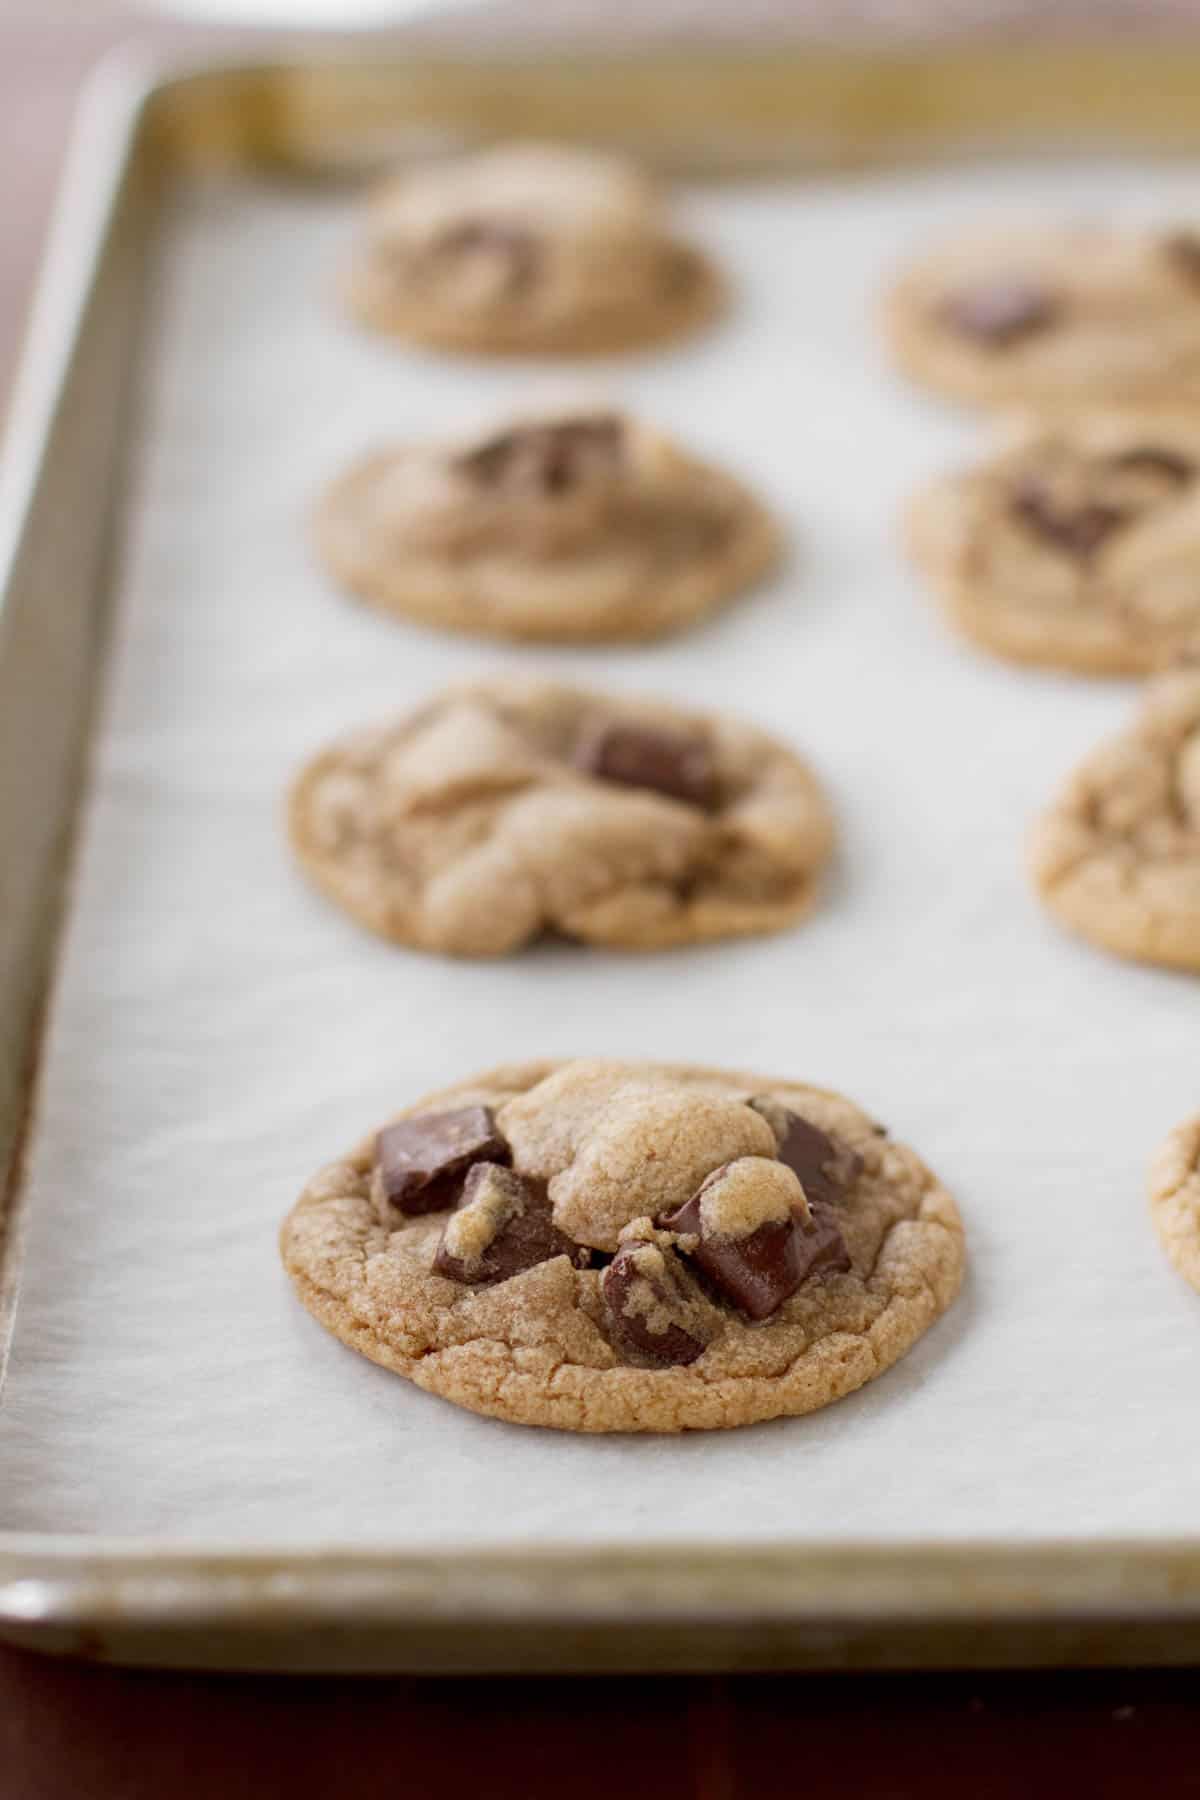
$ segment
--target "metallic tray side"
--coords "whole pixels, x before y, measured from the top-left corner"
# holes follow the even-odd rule
[[[35,1073],[41,1008],[60,914],[68,851],[104,637],[108,557],[116,518],[125,418],[131,390],[145,254],[153,215],[154,164],[137,150],[143,107],[108,80],[94,88],[77,126],[15,394],[0,475],[0,838],[6,849],[0,864],[0,1382],[2,1386],[15,1309],[20,1243],[20,1159]]]
[[[1200,142],[1200,46],[1055,46],[876,56],[815,50],[736,58],[388,60],[357,51],[155,76],[124,59],[97,78],[77,131],[14,413],[0,506],[0,1137],[0,1374],[16,1308],[20,1260],[21,1155],[92,704],[103,651],[109,549],[118,520],[125,426],[134,399],[142,281],[164,193],[185,170],[272,165],[309,178],[361,167],[418,140],[520,131],[618,141],[673,167],[722,171],[873,162],[971,149],[1089,142],[1184,150]],[[1194,1661],[1200,1656],[1200,1542],[797,1547],[438,1554],[203,1549],[0,1533],[0,1635],[34,1647],[144,1663],[297,1669],[455,1670],[853,1667]]]

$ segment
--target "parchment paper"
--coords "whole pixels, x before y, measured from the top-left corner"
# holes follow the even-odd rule
[[[356,336],[331,311],[328,286],[348,233],[344,197],[229,186],[193,195],[169,235],[120,595],[118,639],[52,1029],[33,1169],[27,1266],[0,1440],[0,1526],[202,1539],[447,1545],[599,1540],[1030,1537],[1193,1532],[1200,1521],[1200,1303],[1162,1259],[1145,1213],[1145,1165],[1164,1134],[1200,1102],[1200,993],[1194,980],[1121,964],[1059,934],[1033,902],[1021,866],[1027,824],[1079,756],[1129,718],[1134,689],[1018,672],[957,646],[897,555],[893,516],[915,482],[980,442],[981,426],[907,392],[884,368],[870,313],[883,272],[925,237],[984,211],[1196,210],[1195,168],[1092,164],[972,169],[690,193],[687,221],[737,277],[731,322],[690,348],[587,367],[586,390],[622,396],[758,483],[792,523],[796,558],[772,586],[705,629],[657,649],[523,654],[389,624],[331,593],[309,558],[303,516],[313,490],[364,444],[446,427],[569,381],[534,365],[429,359]],[[851,1400],[806,1420],[677,1441],[579,1439],[480,1421],[339,1347],[295,1303],[275,1254],[276,1225],[308,1174],[421,1091],[501,1060],[579,1052],[683,1057],[814,1080],[851,1093],[930,1159],[962,1203],[973,1261],[963,1298],[905,1362]],[[283,845],[279,797],[292,770],[330,734],[410,705],[448,679],[522,663],[581,680],[741,710],[808,751],[827,780],[842,827],[842,857],[823,909],[787,936],[642,959],[555,948],[488,967],[394,951],[360,933],[301,883]]]

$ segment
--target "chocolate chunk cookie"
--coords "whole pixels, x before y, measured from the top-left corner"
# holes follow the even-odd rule
[[[599,352],[630,348],[683,334],[711,318],[722,300],[721,283],[704,256],[671,235],[657,188],[645,174],[620,157],[560,146],[531,143],[507,145],[410,169],[384,185],[373,198],[360,245],[345,282],[345,299],[356,319],[375,329],[437,348],[478,352]]]
[[[985,405],[1073,405],[1104,403],[1188,403],[1200,396],[1200,237],[1186,230],[1124,226],[1049,224],[971,231],[919,259],[896,281],[885,302],[885,325],[897,363],[914,380],[954,398]]]
[[[528,418],[460,444],[406,446],[369,455],[333,484],[319,505],[315,529],[319,555],[338,585],[382,610],[441,628],[507,638],[550,641],[641,640],[684,629],[755,582],[779,557],[779,534],[763,506],[734,477],[693,457],[648,427],[614,412],[583,411]]]
[[[1014,660],[1089,674],[1144,673],[1200,649],[1200,421],[1179,412],[1093,412],[1051,424],[1029,426],[983,464],[933,483],[910,507],[907,524],[911,553],[956,627],[982,647]]]
[[[1200,1291],[1200,1115],[1175,1130],[1163,1146],[1153,1165],[1150,1186],[1151,1214],[1157,1233],[1170,1261],[1193,1287]]]
[[[1122,956],[1200,972],[1200,669],[1192,668],[1161,677],[1145,691],[1134,727],[1090,756],[1036,827],[1031,861],[1035,883],[1046,905],[1065,925]]]
[[[407,718],[332,746],[303,769],[290,798],[290,831],[294,848],[309,877],[357,920],[390,940],[461,956],[502,956],[549,932],[594,944],[647,949],[777,929],[799,920],[811,907],[834,839],[831,818],[817,782],[800,758],[764,733],[722,716],[688,713],[664,703],[612,699],[544,681],[498,678],[452,688]]]
[[[399,1209],[388,1196],[387,1129],[311,1181],[282,1228],[282,1255],[304,1306],[345,1344],[463,1407],[510,1421],[587,1432],[662,1432],[727,1427],[814,1410],[855,1390],[901,1357],[954,1299],[965,1266],[962,1228],[952,1199],[912,1151],[886,1137],[850,1102],[817,1088],[700,1068],[605,1060],[504,1067],[423,1100],[400,1118],[424,1169],[432,1143],[445,1145],[438,1213]],[[466,1116],[481,1141],[478,1159],[463,1168],[462,1127],[445,1121]]]

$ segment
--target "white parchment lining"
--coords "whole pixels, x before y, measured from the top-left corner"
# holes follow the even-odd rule
[[[795,531],[795,561],[770,588],[705,629],[657,649],[523,654],[392,625],[338,599],[311,564],[302,526],[310,493],[350,455],[377,438],[438,430],[569,381],[534,365],[428,359],[369,341],[339,324],[327,301],[348,220],[341,199],[223,187],[192,196],[170,234],[119,608],[118,642],[53,1024],[33,1171],[27,1268],[0,1434],[0,1527],[200,1538],[434,1545],[596,1540],[1029,1537],[1194,1532],[1200,1524],[1200,1302],[1165,1265],[1145,1215],[1145,1166],[1158,1141],[1200,1101],[1200,990],[1188,978],[1126,966],[1065,938],[1038,912],[1021,872],[1027,823],[1076,758],[1129,717],[1133,689],[1017,672],[958,647],[939,624],[894,547],[896,505],[917,481],[978,441],[979,426],[908,392],[885,370],[870,312],[883,271],[924,237],[986,211],[1195,211],[1194,167],[1096,164],[987,168],[691,193],[682,202],[691,226],[736,275],[738,308],[727,326],[690,348],[587,367],[587,390],[621,396],[758,482]],[[340,1348],[295,1303],[275,1254],[277,1222],[311,1171],[420,1092],[497,1061],[574,1052],[657,1054],[752,1068],[843,1088],[920,1149],[961,1200],[973,1269],[960,1303],[901,1366],[851,1400],[807,1420],[672,1441],[573,1438],[480,1421]],[[516,666],[743,711],[808,751],[828,782],[842,827],[842,858],[823,909],[805,929],[775,939],[641,959],[560,949],[488,967],[421,958],[371,941],[306,889],[290,865],[280,827],[280,791],[299,760],[337,730],[407,707],[450,678]]]

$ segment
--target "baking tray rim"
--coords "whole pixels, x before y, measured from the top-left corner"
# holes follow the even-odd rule
[[[1039,1662],[1039,1632],[1068,1629],[1073,1646],[1112,1643],[1100,1660],[1123,1661],[1122,1626],[1141,1626],[1186,1632],[1180,1647],[1192,1661],[1200,1648],[1200,1545],[1178,1541],[1151,1547],[1141,1540],[919,1543],[763,1544],[732,1549],[693,1542],[632,1550],[623,1544],[425,1553],[302,1547],[165,1547],[156,1541],[0,1535],[0,1635],[51,1648],[103,1648],[120,1658],[123,1632],[189,1643],[201,1659],[236,1660],[239,1639],[266,1636],[282,1644],[294,1634],[351,1625],[362,1639],[392,1635],[411,1648],[398,1666],[423,1667],[422,1632],[521,1627],[545,1632],[544,1661],[525,1653],[518,1666],[558,1667],[562,1654],[551,1646],[565,1631],[586,1665],[586,1635],[618,1633],[635,1667],[639,1632],[668,1627],[783,1636],[798,1654],[817,1646],[836,1664],[864,1631],[878,1644],[872,1662],[886,1665],[888,1633],[972,1634],[1009,1629],[1021,1634],[1024,1661]]]
[[[379,1666],[420,1668],[420,1633],[429,1628],[540,1624],[569,1629],[577,1647],[590,1631],[617,1629],[636,1668],[638,1632],[660,1624],[794,1629],[783,1654],[806,1660],[806,1632],[815,1635],[817,1661],[840,1662],[849,1633],[1009,1623],[1028,1633],[1028,1661],[1039,1662],[1038,1630],[1056,1626],[1118,1633],[1099,1659],[1120,1661],[1122,1625],[1200,1626],[1200,1532],[1193,1538],[962,1539],[944,1543],[827,1540],[728,1546],[694,1542],[638,1548],[618,1543],[426,1552],[297,1544],[236,1546],[0,1530],[0,1636],[25,1645],[122,1659],[122,1646],[137,1642],[130,1659],[237,1665],[239,1641],[264,1631],[272,1642],[346,1622],[396,1637],[401,1654]],[[147,118],[190,83],[278,78],[319,65],[327,73],[354,58],[360,39],[294,55],[197,55],[163,58],[134,43],[110,53],[87,82],[64,166],[9,411],[0,470],[0,617],[59,408],[67,391],[76,347],[118,197],[142,146]],[[488,49],[481,58],[417,54],[436,66],[494,69],[523,61]],[[562,1667],[550,1636],[543,1658],[534,1650],[512,1667]],[[494,1646],[475,1667],[509,1666]],[[600,53],[612,68],[647,56]],[[320,1667],[344,1666],[335,1643]],[[886,1667],[887,1651],[866,1660]]]

